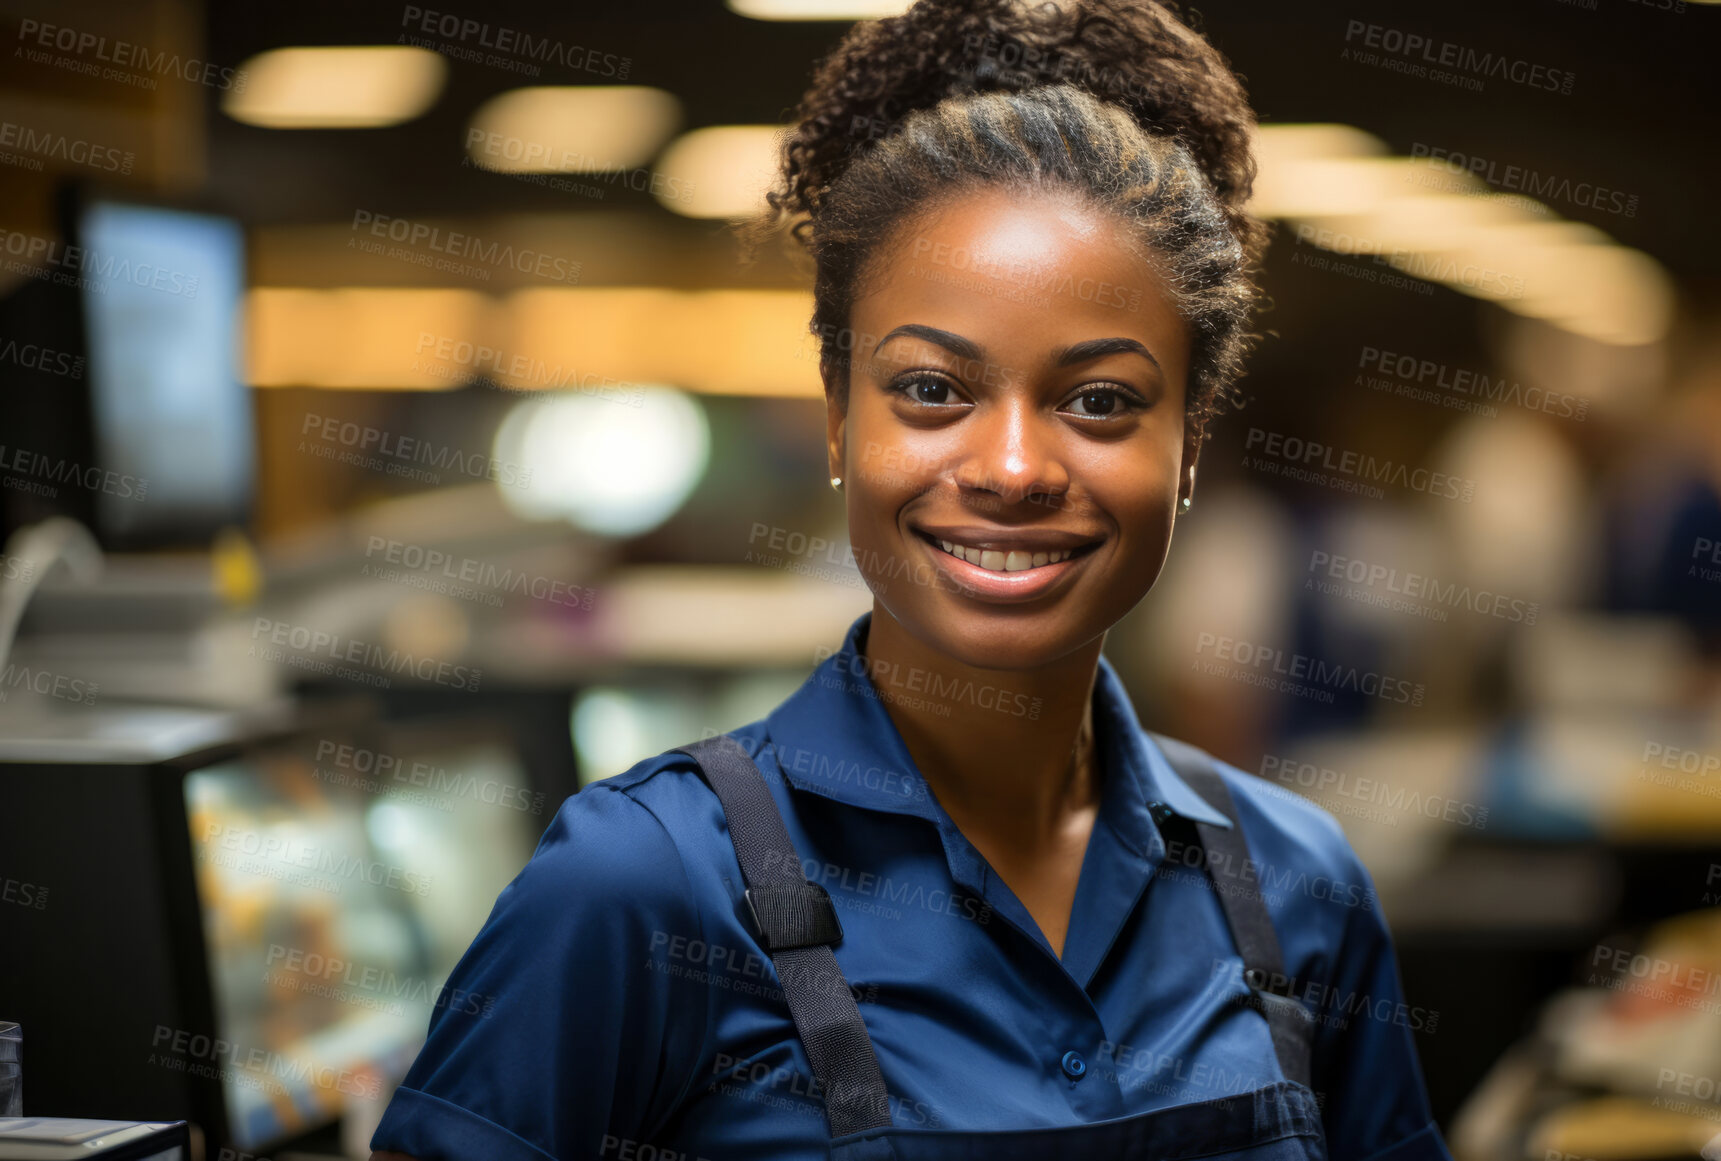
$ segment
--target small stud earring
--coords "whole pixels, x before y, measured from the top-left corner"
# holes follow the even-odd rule
[[[842,485],[842,478],[834,476],[830,478],[830,484],[833,490],[840,490]]]
[[[1182,507],[1185,512],[1189,511],[1192,506],[1192,498],[1188,497],[1184,497],[1182,500]]]

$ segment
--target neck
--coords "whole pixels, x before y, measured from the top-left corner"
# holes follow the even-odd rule
[[[1103,636],[1047,666],[1024,670],[996,670],[966,665],[911,635],[876,603],[862,652],[885,707],[933,794],[965,833],[973,826],[1027,851],[1056,841],[1070,815],[1094,809],[1099,793],[1091,704]]]

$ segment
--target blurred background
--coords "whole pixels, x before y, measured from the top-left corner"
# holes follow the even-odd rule
[[[450,10],[395,3],[0,2],[0,827],[0,1022],[0,1074],[31,1115],[193,1120],[207,1157],[365,1154],[365,1142],[428,1021],[446,975],[567,794],[663,750],[758,718],[794,690],[870,603],[827,480],[807,274],[774,246],[744,265],[727,222],[755,209],[778,134],[817,61],[856,20],[892,9],[821,0],[653,0],[607,8],[506,0]],[[1721,349],[1713,138],[1721,9],[1687,0],[1339,5],[1240,0],[1204,8],[1200,25],[1243,75],[1261,120],[1255,212],[1277,223],[1246,409],[1219,421],[1163,579],[1106,644],[1148,727],[1182,737],[1335,813],[1370,869],[1393,930],[1436,1118],[1464,1159],[1692,1157],[1721,1130]]]

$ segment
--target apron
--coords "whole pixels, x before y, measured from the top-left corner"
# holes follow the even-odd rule
[[[864,1021],[831,949],[843,936],[834,905],[822,886],[808,879],[762,774],[742,746],[728,735],[717,735],[673,750],[691,758],[719,798],[746,885],[745,896],[755,930],[774,965],[824,1102],[831,1133],[831,1161],[1178,1161],[1327,1161],[1319,1106],[1309,1084],[1309,1062],[1313,1017],[1299,1001],[1283,992],[1290,985],[1234,804],[1210,755],[1184,743],[1152,734],[1178,775],[1233,823],[1229,829],[1183,819],[1161,804],[1152,804],[1152,816],[1162,829],[1185,827],[1219,898],[1242,963],[1250,1007],[1265,1017],[1284,1080],[1250,1092],[1104,1121],[1066,1127],[988,1132],[893,1128],[886,1089]]]

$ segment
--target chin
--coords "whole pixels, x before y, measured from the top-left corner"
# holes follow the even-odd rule
[[[942,607],[917,606],[900,611],[881,599],[881,604],[903,628],[927,647],[975,669],[1030,670],[1056,663],[1105,633],[1118,618],[1073,617],[1065,602],[1046,606],[1019,605],[993,606],[975,604],[960,595],[944,594]],[[953,608],[957,602],[969,607]]]

